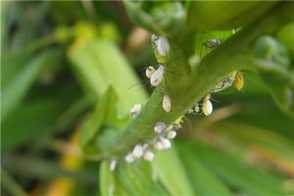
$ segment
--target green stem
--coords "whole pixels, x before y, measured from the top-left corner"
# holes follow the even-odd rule
[[[287,12],[289,16],[294,6],[284,2],[285,5],[279,6],[251,25],[244,29],[239,33],[235,35],[220,47],[209,54],[203,59],[200,65],[187,72],[188,63],[185,53],[185,45],[179,46],[171,40],[171,56],[176,55],[172,61],[168,61],[166,65],[169,71],[165,73],[165,80],[154,92],[139,116],[131,122],[125,130],[113,136],[107,132],[100,136],[99,141],[99,145],[102,157],[109,158],[112,156],[122,155],[131,149],[131,147],[138,143],[147,141],[152,139],[155,135],[153,128],[156,122],[160,121],[169,124],[181,116],[197,101],[207,94],[211,88],[233,71],[241,69],[250,69],[250,47],[255,39],[262,34],[275,32],[281,25],[288,21],[284,19]],[[168,94],[171,98],[172,102],[172,111],[168,113],[164,112],[162,108],[162,98],[164,94]],[[172,47],[174,43],[176,47]]]

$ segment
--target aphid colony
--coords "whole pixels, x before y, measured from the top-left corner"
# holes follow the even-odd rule
[[[125,155],[125,160],[127,163],[131,163],[137,160],[142,158],[147,161],[152,161],[154,158],[154,154],[151,149],[162,150],[171,148],[171,142],[170,140],[175,138],[177,134],[176,130],[180,128],[180,123],[174,123],[168,127],[164,122],[157,122],[154,126],[154,131],[157,135],[150,141],[145,143],[137,144],[133,147],[132,151]],[[155,53],[157,58],[159,62],[164,62],[164,58],[168,55],[170,48],[167,38],[163,37],[158,37],[153,34],[152,39],[155,49]],[[146,77],[150,80],[150,84],[154,87],[158,86],[164,78],[165,69],[164,65],[158,65],[160,66],[156,69],[150,65],[146,70]],[[172,107],[171,103],[171,99],[168,95],[164,95],[162,101],[162,107],[165,112],[170,112]],[[129,115],[134,118],[140,114],[142,108],[141,104],[136,104],[130,109]],[[117,163],[116,158],[110,161],[110,170],[114,171]]]
[[[127,163],[131,163],[137,160],[142,159],[148,161],[152,161],[155,155],[152,150],[163,150],[171,148],[171,140],[175,138],[177,134],[177,130],[181,127],[182,116],[180,118],[170,125],[166,125],[166,123],[162,122],[156,122],[153,127],[153,129],[156,134],[156,136],[148,142],[136,144],[131,151],[126,154],[124,158]],[[242,73],[234,71],[221,81],[212,89],[211,88],[210,93],[218,92],[227,88],[234,83],[236,88],[239,90],[243,87],[244,82]],[[162,63],[165,56],[167,56],[170,48],[167,38],[153,35],[152,40],[155,47],[155,53],[159,63]],[[160,84],[164,77],[165,69],[164,65],[160,64],[157,69],[151,66],[148,67],[145,72],[146,76],[150,81],[151,86],[155,87]],[[188,110],[188,113],[197,113],[201,112],[207,116],[211,114],[213,110],[213,106],[210,100],[211,95],[207,94],[202,100],[202,104],[196,103],[192,108]],[[166,112],[171,112],[172,108],[172,101],[169,95],[164,95],[162,99],[162,109]],[[135,118],[140,114],[142,106],[141,104],[135,104],[131,109],[129,113],[130,117]],[[110,162],[110,168],[112,171],[115,169],[117,162],[114,158]],[[217,46],[221,43],[216,40],[212,40],[208,45],[212,47]]]
[[[165,125],[167,124],[163,122],[158,122],[154,124],[153,130],[156,134],[156,136],[148,142],[136,144],[131,151],[126,154],[124,158],[124,160],[128,163],[132,163],[136,161],[137,160],[142,159],[148,161],[152,161],[155,157],[153,150],[165,150],[171,148],[171,140],[175,138],[177,134],[177,130],[182,127],[181,126],[182,117],[181,117],[169,126]],[[113,158],[110,162],[110,170],[113,171],[115,170],[117,164],[117,160]],[[132,115],[135,110],[136,112],[136,116],[139,115],[140,111],[138,108],[142,108],[140,107],[136,104],[130,111],[130,115]]]
[[[242,73],[243,72],[236,71],[234,71],[231,73],[219,82],[218,82],[216,86],[210,90],[210,94],[207,94],[202,100],[202,104],[198,103],[199,102],[195,103],[193,107],[189,109],[187,113],[190,114],[203,112],[202,113],[207,116],[211,114],[213,110],[213,106],[211,100],[210,102],[211,94],[214,93],[219,92],[226,89],[234,84],[235,88],[240,91],[243,88],[244,84],[244,77]]]
[[[167,126],[164,122],[157,122],[154,126],[154,131],[156,134],[155,138],[148,142],[139,144],[136,144],[132,150],[125,156],[125,160],[127,163],[131,163],[139,159],[143,159],[147,161],[152,161],[154,158],[154,153],[151,151],[154,149],[158,150],[162,150],[169,149],[171,146],[171,142],[170,140],[175,138],[177,134],[177,132],[176,132],[180,127],[180,125],[176,124],[172,124],[171,126]]]

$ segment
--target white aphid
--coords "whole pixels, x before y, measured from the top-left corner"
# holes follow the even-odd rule
[[[197,113],[200,111],[199,104],[197,103],[194,108],[194,111]]]
[[[137,144],[134,148],[132,154],[133,152],[133,156],[136,158],[139,158],[143,156],[144,151],[143,150],[143,146],[139,144]]]
[[[150,82],[152,86],[158,86],[160,83],[162,81],[165,70],[164,66],[163,65],[159,65],[158,69],[154,71],[150,78]]]
[[[169,131],[166,136],[168,139],[174,139],[175,138],[177,134],[176,131]]]
[[[144,158],[143,156],[144,160],[151,161],[154,159],[154,153],[149,150],[147,150],[144,154]]]
[[[170,46],[167,38],[162,36],[158,36],[158,37],[154,35],[153,34],[152,38],[156,47],[157,52],[162,56],[166,56],[168,53],[170,49]]]
[[[165,112],[170,112],[171,110],[171,99],[168,95],[164,95],[163,97],[162,106]]]
[[[146,77],[150,79],[152,75],[155,71],[155,68],[151,66],[148,67],[148,69],[147,67],[145,71]]]
[[[169,149],[171,147],[171,143],[170,140],[162,137],[160,137],[160,140],[162,144],[163,149]]]
[[[154,143],[154,147],[155,149],[160,150],[164,149],[163,142],[162,144],[161,140],[159,140]]]
[[[167,125],[163,122],[157,122],[154,127],[154,131],[157,133],[162,133],[167,127]]]
[[[144,152],[145,151],[148,149],[149,145],[148,143],[144,143],[142,146]]]
[[[203,114],[207,116],[211,114],[213,110],[213,106],[210,100],[209,101],[210,97],[209,95],[205,97],[202,105],[202,112],[205,113]]]
[[[110,162],[110,170],[113,171],[115,170],[117,163],[118,162],[114,159],[113,158]]]
[[[134,118],[135,117],[136,117],[140,114],[142,106],[141,104],[135,104],[131,109],[129,113],[130,116]]]
[[[128,153],[125,157],[125,160],[127,163],[131,163],[135,161],[135,158],[132,153]]]
[[[187,112],[188,114],[192,114],[194,112],[193,108],[189,108]]]
[[[157,48],[158,53],[163,56],[166,56],[168,53],[170,49],[170,46],[168,41],[166,37],[159,37],[156,42]]]

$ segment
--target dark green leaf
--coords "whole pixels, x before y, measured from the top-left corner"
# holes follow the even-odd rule
[[[58,96],[55,100],[51,99],[47,99],[36,101],[32,103],[19,105],[17,109],[8,115],[6,119],[2,123],[3,136],[1,140],[2,141],[1,150],[5,151],[17,146],[17,145],[22,144],[27,141],[31,141],[31,140],[36,139],[41,135],[50,130],[54,125],[61,113],[64,111],[67,104],[59,101],[61,100]]]
[[[185,28],[184,24],[186,15],[183,6],[180,2],[172,2],[174,3],[166,2],[155,3],[147,2],[140,2],[124,1],[126,9],[127,9],[129,17],[138,25],[143,27],[152,32],[163,35],[173,35],[177,32],[181,32]]]
[[[186,146],[184,145],[178,145],[179,153],[185,167],[186,168],[186,172],[189,177],[195,191],[197,193],[202,196],[218,195],[227,196],[231,195],[230,191],[228,189],[218,177],[213,173],[206,168],[200,161],[197,151],[194,150],[190,148],[186,148]]]
[[[4,119],[10,111],[12,111],[20,102],[24,97],[31,86],[44,66],[49,62],[55,53],[51,51],[47,51],[43,53],[42,53],[29,62],[27,66],[25,66],[11,77],[11,79],[7,84],[7,85],[3,87],[1,94],[2,94],[2,119]]]
[[[142,161],[138,162],[130,165],[124,164],[119,165],[118,170],[116,173],[116,176],[118,180],[126,190],[129,196],[134,196],[140,195],[145,196],[155,195],[162,196],[166,196],[170,195],[168,193],[161,185],[157,180],[157,179],[152,178],[152,169],[150,164]]]
[[[283,195],[282,188],[282,184],[283,182],[280,178],[272,176],[261,171],[253,168],[249,167],[242,163],[236,158],[211,148],[206,145],[199,142],[181,142],[179,147],[182,151],[186,150],[188,151],[195,152],[195,156],[199,157],[199,160],[208,168],[212,171],[216,173],[223,180],[234,188],[236,188],[240,191],[250,195],[263,196],[274,196]]]

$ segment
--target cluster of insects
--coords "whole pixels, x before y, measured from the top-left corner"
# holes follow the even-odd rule
[[[158,150],[163,150],[171,148],[171,140],[175,138],[177,134],[176,130],[177,131],[180,127],[180,123],[174,123],[169,126],[162,122],[156,122],[153,128],[156,135],[151,141],[144,143],[136,144],[130,152],[126,154],[124,159],[127,163],[131,163],[139,159],[143,159],[147,161],[152,161],[155,155],[152,151],[153,149]],[[164,37],[160,37],[153,35],[152,37],[152,41],[155,47],[156,52],[155,53],[158,59],[159,63],[165,62],[161,59],[168,55],[170,48],[168,40]],[[151,86],[156,87],[161,83],[164,77],[165,70],[165,66],[160,63],[157,69],[151,66],[148,67],[145,72],[146,76],[150,81]],[[171,99],[168,95],[164,95],[162,99],[162,107],[165,112],[170,112],[172,107]],[[130,109],[129,115],[134,118],[140,114],[142,106],[141,104],[136,104]],[[110,163],[110,169],[113,170],[115,169],[117,161],[113,158]]]
[[[151,141],[144,143],[136,144],[130,152],[126,154],[125,159],[126,163],[131,163],[139,159],[143,159],[147,161],[152,161],[154,158],[154,154],[152,150],[165,150],[170,148],[171,146],[171,140],[175,138],[177,134],[177,131],[180,127],[180,125],[176,123],[171,124],[173,125],[168,126],[163,122],[158,122],[154,125],[153,129],[156,134],[156,135]]]
[[[132,163],[138,160],[142,159],[148,161],[152,161],[155,157],[153,150],[166,150],[170,148],[171,148],[171,140],[175,138],[177,134],[178,129],[182,127],[181,126],[182,118],[179,118],[179,119],[170,125],[168,126],[166,123],[162,122],[156,122],[153,127],[153,131],[155,132],[156,136],[148,142],[136,144],[132,149],[132,150],[125,155],[124,160],[128,163]],[[133,117],[137,117],[140,113],[141,109],[141,105],[137,104],[131,109],[130,114]],[[110,171],[114,171],[116,167],[117,161],[116,159],[112,159],[110,163]]]
[[[190,114],[198,113],[202,113],[206,116],[210,115],[211,114],[213,110],[213,106],[211,100],[211,94],[214,93],[219,92],[226,89],[231,86],[234,85],[235,88],[240,91],[243,88],[244,84],[244,77],[242,73],[243,72],[236,71],[234,71],[231,73],[222,80],[219,82],[218,82],[216,86],[210,90],[210,93],[205,96],[202,100],[202,103],[196,102],[193,107],[188,110],[187,113]]]
[[[125,155],[124,159],[127,163],[131,163],[137,160],[142,159],[148,161],[152,161],[155,156],[152,150],[163,150],[171,148],[171,140],[175,138],[177,134],[177,130],[181,127],[182,117],[170,125],[163,122],[156,122],[153,127],[153,129],[156,135],[153,139],[149,141],[144,143],[140,143],[135,145],[132,150]],[[222,80],[213,88],[209,92],[202,100],[201,104],[197,102],[191,109],[189,109],[187,113],[202,113],[207,116],[211,114],[213,110],[213,106],[211,100],[211,93],[215,93],[223,90],[229,87],[234,83],[236,88],[239,90],[243,87],[244,82],[242,73],[240,72],[234,71]],[[155,53],[159,64],[157,69],[151,66],[147,67],[145,71],[145,75],[150,81],[151,86],[156,87],[161,83],[164,77],[165,71],[165,67],[162,63],[165,61],[163,59],[168,55],[170,48],[167,38],[153,35],[152,39],[155,49]],[[172,108],[172,101],[169,95],[164,94],[162,98],[162,107],[163,111],[167,112],[171,112]],[[142,104],[135,104],[130,110],[129,114],[132,118],[136,118],[140,113],[142,108]],[[214,39],[206,43],[207,47],[217,47],[220,43],[218,40]],[[110,169],[114,170],[117,162],[114,158],[110,163]]]

